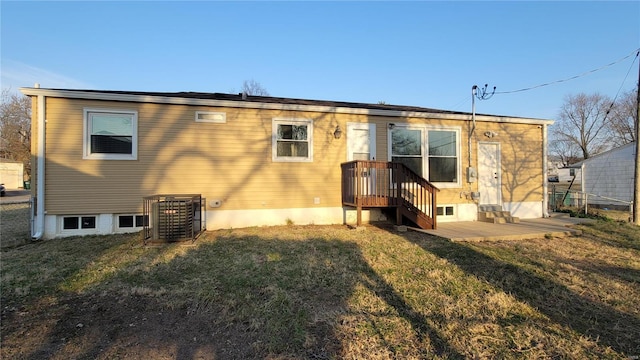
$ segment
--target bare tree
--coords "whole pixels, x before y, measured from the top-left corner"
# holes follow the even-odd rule
[[[252,79],[250,80],[244,80],[242,88],[242,92],[248,95],[265,96],[269,96],[269,94],[267,90],[258,82]]]
[[[572,164],[574,164],[582,160],[580,148],[574,143],[570,141],[566,140],[555,140],[550,142],[549,149],[550,147],[550,153],[554,154],[554,158],[560,163],[562,167],[566,167]]]
[[[31,154],[30,150],[31,144],[31,99],[26,96],[13,93],[8,89],[3,89],[1,94],[0,117],[0,157],[3,158],[16,161],[21,161],[24,165],[25,171],[29,177],[31,173]]]
[[[632,142],[636,140],[635,119],[637,112],[637,89],[633,89],[625,93],[616,101],[612,110],[609,115],[609,120],[608,125],[610,130],[614,135],[612,141],[617,147]]]
[[[558,121],[552,128],[552,133],[553,141],[558,143],[555,150],[569,150],[574,151],[576,146],[583,160],[610,148],[611,137],[608,131],[608,123],[606,119],[606,115],[611,106],[611,99],[598,93],[590,94],[581,93],[576,95],[569,95],[565,97],[564,103],[560,111]],[[566,154],[554,154],[561,157],[568,158],[574,156],[570,153]],[[550,149],[554,150],[553,145]]]

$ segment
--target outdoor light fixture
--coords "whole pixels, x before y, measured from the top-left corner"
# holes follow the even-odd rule
[[[342,135],[342,131],[339,125],[337,125],[333,133],[335,139],[340,139]]]
[[[393,123],[389,123],[388,126],[389,129],[394,129],[396,125]]]
[[[492,131],[488,131],[484,133],[485,136],[489,138],[492,138],[498,135],[498,133]]]

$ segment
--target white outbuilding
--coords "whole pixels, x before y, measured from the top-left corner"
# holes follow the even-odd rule
[[[630,143],[592,157],[573,166],[582,168],[583,191],[588,194],[588,204],[600,207],[623,208],[628,208],[629,203],[633,201],[634,172],[635,162],[635,142]]]

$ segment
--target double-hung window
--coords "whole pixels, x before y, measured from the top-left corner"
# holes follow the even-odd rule
[[[306,119],[273,119],[272,138],[272,160],[279,162],[309,162],[313,161],[313,124],[312,120]]]
[[[459,137],[460,133],[459,129],[435,128],[424,126],[396,126],[390,130],[389,140],[391,161],[402,163],[417,174],[442,187],[453,187],[459,185],[460,163],[459,153],[460,145]]]
[[[84,151],[83,158],[88,159],[131,160],[137,160],[137,111],[131,111],[110,110],[102,109],[84,109]]]
[[[457,135],[455,131],[439,130],[430,130],[428,133],[428,149],[429,179],[430,182],[440,182],[453,183],[457,182],[458,168],[457,163],[458,159],[457,152]]]

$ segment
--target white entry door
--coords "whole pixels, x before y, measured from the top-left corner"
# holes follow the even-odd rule
[[[347,123],[347,161],[360,160],[375,160],[376,149],[375,145],[376,131],[375,124],[361,123]],[[361,182],[359,186],[362,195],[371,195],[375,194],[376,184],[376,171],[373,169],[362,172]]]
[[[376,129],[375,124],[361,123],[347,123],[347,161],[360,160],[375,160],[375,155],[376,149],[375,145]]]
[[[501,185],[500,162],[500,147],[498,143],[480,143],[478,149],[478,183],[480,195],[480,205],[501,205]]]

